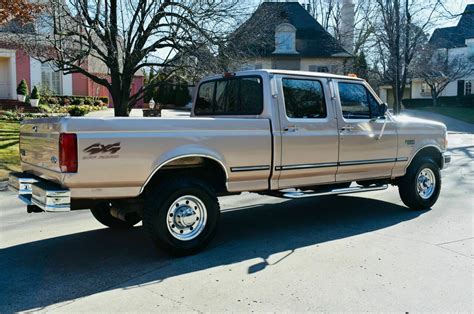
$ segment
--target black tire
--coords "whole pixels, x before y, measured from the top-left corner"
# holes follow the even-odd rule
[[[437,163],[429,157],[425,156],[414,159],[409,166],[405,175],[400,179],[398,184],[400,197],[404,204],[411,209],[416,210],[423,210],[431,208],[435,203],[439,197],[441,186],[441,180],[440,169]],[[430,169],[434,175],[435,179],[435,185],[432,194],[427,198],[422,198],[418,192],[417,187],[419,173],[425,169]]]
[[[91,210],[92,215],[96,218],[97,222],[98,221],[104,225],[113,229],[127,229],[131,228],[135,225],[141,221],[141,217],[137,214],[131,215],[127,218],[129,220],[125,221],[121,220],[112,216],[110,212],[110,204],[106,202],[102,202],[95,205]]]
[[[212,239],[217,231],[220,215],[220,209],[217,197],[213,189],[203,181],[193,177],[186,177],[182,178],[169,179],[156,186],[152,187],[147,193],[144,210],[143,225],[149,234],[154,244],[160,249],[177,256],[183,256],[195,254],[204,248]],[[203,225],[199,228],[200,232],[193,238],[186,240],[178,239],[170,230],[180,231],[183,229],[189,232],[195,224],[190,227],[169,227],[169,220],[174,220],[173,216],[168,213],[176,203],[176,208],[186,207],[187,205],[178,206],[178,199],[189,196],[197,199],[205,206],[201,209],[206,212]]]

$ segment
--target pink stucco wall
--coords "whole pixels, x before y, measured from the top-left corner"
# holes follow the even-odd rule
[[[25,79],[29,87],[29,88],[31,92],[31,87],[30,66],[30,57],[22,50],[16,50],[16,80],[17,80],[16,84],[18,85],[21,80]]]
[[[81,74],[77,73],[73,73],[72,75],[73,95],[85,95],[83,96],[89,95],[88,84],[88,78]]]

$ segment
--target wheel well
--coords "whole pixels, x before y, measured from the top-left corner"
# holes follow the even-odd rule
[[[433,147],[426,147],[417,152],[417,153],[412,160],[412,161],[422,157],[431,157],[437,163],[440,168],[442,167],[442,155],[440,151],[437,148]]]
[[[227,191],[226,183],[227,177],[226,173],[222,165],[215,160],[205,157],[191,156],[193,157],[184,157],[173,160],[167,163],[154,173],[152,177],[146,185],[145,190],[153,186],[162,182],[168,178],[179,176],[191,176],[199,178],[208,183],[214,188],[217,193],[223,193]]]

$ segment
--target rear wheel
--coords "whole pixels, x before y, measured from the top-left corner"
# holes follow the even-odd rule
[[[399,194],[404,204],[410,208],[416,210],[420,210],[427,209],[434,205],[437,200],[438,199],[441,187],[441,179],[439,166],[430,157],[420,157],[412,162],[412,164],[408,167],[407,172],[399,181]]]
[[[121,220],[112,216],[110,211],[111,205],[107,202],[102,202],[95,205],[91,210],[92,215],[102,224],[109,227],[113,229],[127,229],[132,227],[141,221],[141,217],[138,214],[128,215],[126,221]]]
[[[220,215],[220,210],[218,201],[213,189],[204,182],[194,177],[184,177],[186,178],[171,179],[151,189],[147,195],[144,214],[143,225],[150,235],[152,240],[158,248],[162,249],[172,254],[181,256],[194,254],[203,249],[210,241],[216,233]]]

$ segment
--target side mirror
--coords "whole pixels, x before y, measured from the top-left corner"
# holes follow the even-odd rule
[[[372,122],[376,122],[379,119],[385,119],[386,117],[385,115],[388,109],[388,105],[385,103],[379,105],[379,111],[378,116],[373,117],[369,120]]]

